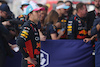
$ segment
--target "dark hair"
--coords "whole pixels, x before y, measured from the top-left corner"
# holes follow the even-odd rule
[[[40,4],[36,4],[40,7],[44,6],[41,4]]]
[[[61,3],[65,3],[62,1],[58,1],[57,4]]]
[[[46,11],[48,11],[48,7],[45,5],[41,6],[44,7]]]
[[[71,1],[66,1],[65,3],[69,3],[68,2],[71,4],[71,8],[73,4]]]
[[[66,1],[65,4],[68,3],[72,4],[70,5],[70,9],[68,11],[68,16],[70,17],[71,16],[73,11],[73,6],[72,8],[73,3],[70,1]]]
[[[55,10],[51,10],[51,11],[47,16],[45,19],[44,24],[45,25],[51,24],[55,24],[56,23],[55,20],[58,19],[58,15],[59,16],[57,12]]]
[[[80,2],[80,4],[79,2],[76,6],[76,11],[79,11],[77,10],[84,8],[82,7],[87,5],[85,4]]]

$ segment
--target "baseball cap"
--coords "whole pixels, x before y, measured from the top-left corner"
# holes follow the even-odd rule
[[[7,14],[11,14],[12,12],[10,10],[9,6],[7,4],[3,4],[0,6],[0,10],[3,11],[7,12]]]
[[[45,8],[43,7],[39,7],[35,2],[31,2],[30,5],[28,5],[24,14],[27,15],[31,12],[34,11],[45,10]]]
[[[71,6],[67,6],[64,4],[57,6],[56,9],[62,9],[60,8],[67,9]]]

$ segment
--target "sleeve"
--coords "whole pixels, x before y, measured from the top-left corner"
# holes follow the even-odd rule
[[[56,33],[56,29],[55,26],[50,26],[49,30],[50,32],[50,34],[55,33]]]
[[[4,28],[4,24],[3,26],[1,22],[0,23],[0,32],[5,35],[7,36],[11,35],[10,34],[9,30],[5,27]]]
[[[96,25],[99,24],[100,20],[99,19],[95,19],[97,20],[94,20],[93,24],[93,28],[91,30],[91,34],[92,36],[96,34],[97,34],[97,30]]]
[[[38,29],[40,29],[41,28],[41,24],[39,20],[38,25]]]
[[[69,39],[75,39],[76,32],[75,34],[76,27],[76,23],[73,18],[71,18],[68,20],[67,27],[67,34]]]
[[[28,42],[26,41],[30,40],[30,36],[31,28],[26,26],[22,28],[22,30],[19,35],[16,41],[16,42],[20,49],[20,51],[25,58],[29,57],[28,50],[26,49],[25,42]]]

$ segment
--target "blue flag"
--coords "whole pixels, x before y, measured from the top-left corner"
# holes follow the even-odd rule
[[[41,66],[42,67],[94,67],[94,62],[95,64],[94,60],[94,56],[92,56],[93,49],[91,44],[89,43],[85,43],[81,40],[46,40],[48,41],[41,42],[41,64],[40,62]]]

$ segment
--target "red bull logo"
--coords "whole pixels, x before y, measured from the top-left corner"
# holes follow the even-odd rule
[[[87,33],[87,31],[86,30],[83,30],[79,31],[79,35],[80,34],[86,35]]]

